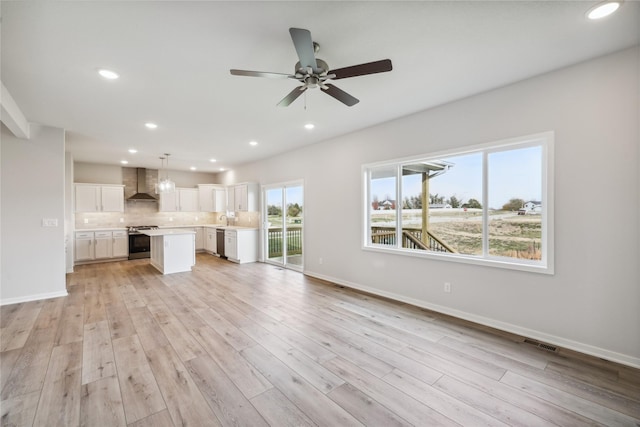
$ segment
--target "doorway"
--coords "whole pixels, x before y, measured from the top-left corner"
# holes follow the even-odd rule
[[[298,181],[292,183],[263,186],[263,218],[265,218],[264,237],[264,253],[266,262],[302,272],[304,267],[303,260],[303,229],[304,225],[303,212],[304,199],[302,182]]]

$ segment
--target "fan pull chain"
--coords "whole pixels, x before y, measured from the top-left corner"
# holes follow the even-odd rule
[[[305,90],[304,97],[304,109],[306,112],[307,108],[307,93]]]

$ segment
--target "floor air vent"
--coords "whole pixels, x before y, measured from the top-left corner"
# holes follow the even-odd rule
[[[527,338],[526,339],[525,337],[524,342],[535,346],[541,349],[552,352],[557,352],[557,347],[554,346],[549,344],[539,342],[535,340]]]

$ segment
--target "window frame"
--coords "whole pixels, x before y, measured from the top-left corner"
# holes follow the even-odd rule
[[[361,165],[363,213],[362,218],[362,250],[367,251],[455,262],[554,275],[554,142],[555,136],[553,130],[534,134],[418,155],[409,157],[365,164]],[[402,167],[413,162],[437,160],[447,157],[459,156],[475,153],[482,153],[482,255],[455,254],[402,248],[402,202],[403,198],[402,179]],[[491,153],[525,148],[535,146],[541,147],[541,200],[542,204],[541,221],[541,245],[542,259],[538,261],[489,255],[489,224],[488,187],[489,183],[488,158]],[[375,244],[371,242],[371,204],[370,185],[371,169],[395,166],[396,206],[395,218],[396,242],[395,246]]]

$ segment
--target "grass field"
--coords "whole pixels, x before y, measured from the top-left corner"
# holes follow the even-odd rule
[[[529,215],[519,216],[515,212],[503,211],[490,211],[489,218],[489,251],[491,255],[537,260],[541,259],[541,215]],[[458,253],[474,255],[482,255],[482,210],[442,209],[431,209],[429,220],[429,230]],[[421,229],[421,210],[403,210],[402,225],[404,229]],[[382,227],[386,226],[394,227],[395,211],[374,211],[371,217],[372,225]]]

